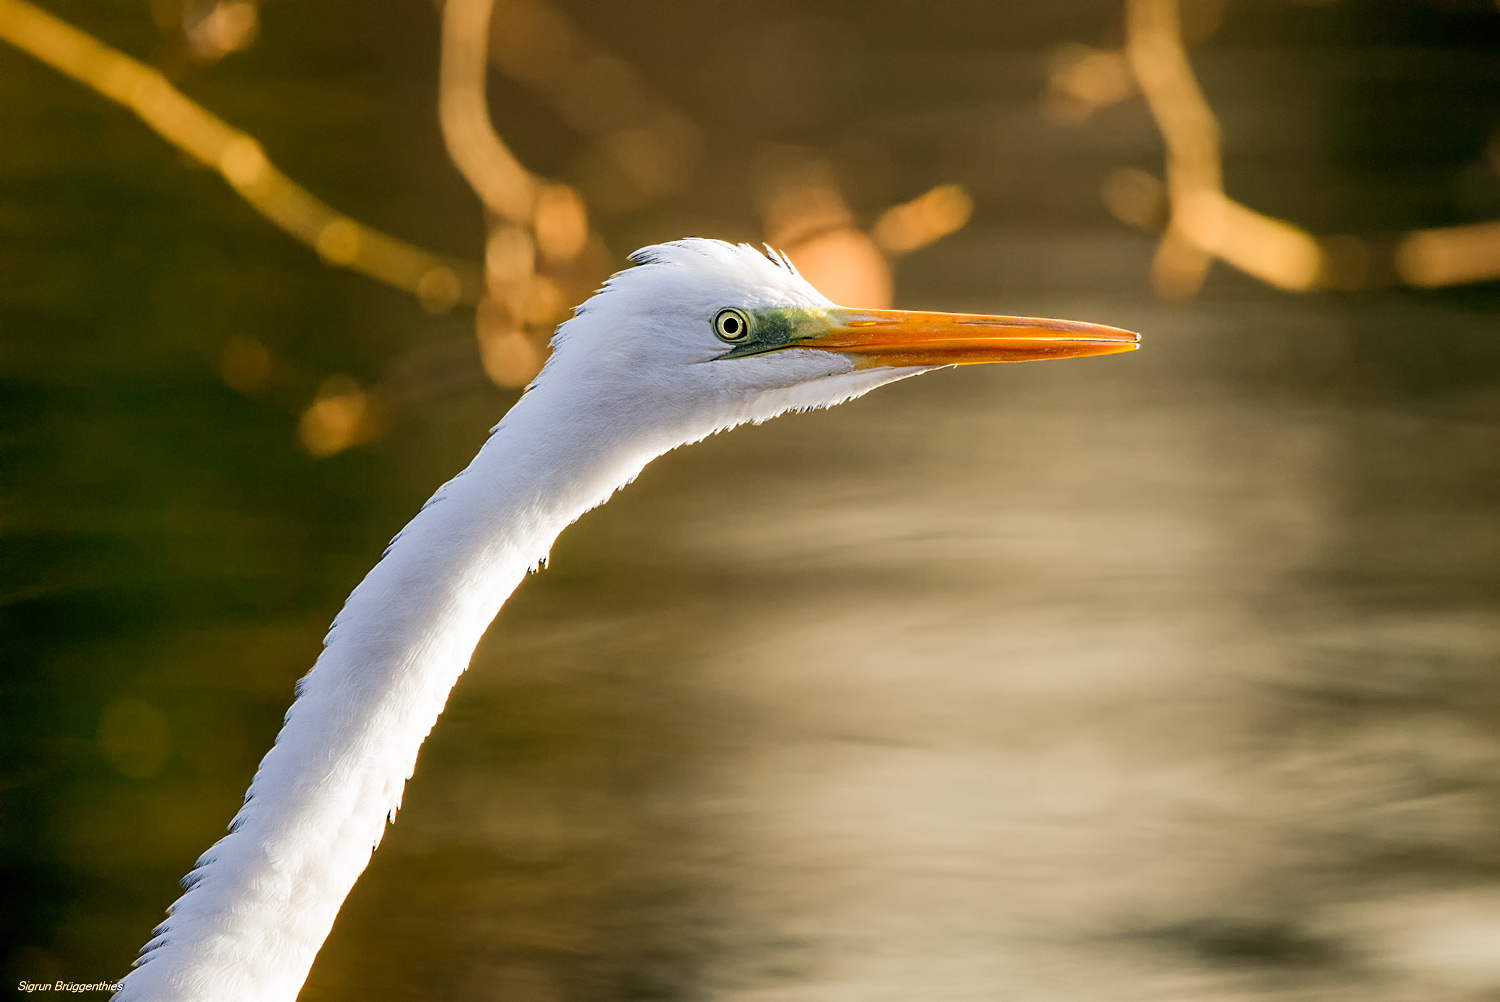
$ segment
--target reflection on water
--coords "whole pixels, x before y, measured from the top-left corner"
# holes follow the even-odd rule
[[[694,53],[675,21],[644,42],[604,6],[569,10],[661,78],[655,84],[704,126],[702,187],[667,210],[608,222],[613,249],[691,230],[736,234],[758,228],[741,138],[803,144],[838,169],[857,223],[951,179],[975,197],[969,228],[898,262],[900,305],[1069,316],[1143,330],[1146,350],[1113,358],[930,374],[824,414],[790,416],[681,450],[562,536],[548,571],[527,581],[492,629],[424,751],[403,808],[315,966],[304,999],[727,1000],[1488,999],[1500,992],[1500,614],[1500,419],[1492,289],[1440,296],[1283,297],[1213,274],[1201,305],[1165,310],[1146,301],[1150,241],[1113,227],[1096,201],[1101,179],[1160,147],[1141,109],[1103,109],[1073,132],[1045,120],[1045,49],[1088,32],[1020,11],[991,34],[933,12],[922,54],[890,60],[912,31],[872,17],[861,112],[806,103],[809,125],[755,119],[765,94],[671,73],[650,46]],[[414,303],[318,265],[124,121],[31,67],[0,56],[0,115],[30,142],[6,150],[0,255],[0,625],[6,670],[0,713],[0,917],[9,979],[94,981],[123,971],[196,855],[222,831],[341,598],[435,485],[462,465],[512,398],[487,386],[466,320],[428,318]],[[338,5],[265,7],[255,48],[226,58],[200,96],[254,128],[299,177],[349,191],[350,212],[446,253],[477,255],[483,234],[428,121],[432,70],[382,45],[434,45],[435,19],[423,4],[350,18]],[[1438,49],[1383,65],[1404,83],[1389,129],[1317,119],[1366,76],[1286,49],[1201,59],[1224,124],[1235,196],[1324,232],[1433,225],[1454,190],[1486,212],[1500,195],[1494,172],[1445,178],[1320,159],[1347,129],[1400,164],[1413,107],[1452,115],[1433,134],[1474,139]],[[364,400],[377,384],[407,387],[380,440],[313,460],[297,438],[308,402]],[[528,163],[566,175],[541,111],[508,90],[496,113]],[[783,38],[787,26],[724,18],[725,37]],[[91,25],[122,46],[128,30]]]

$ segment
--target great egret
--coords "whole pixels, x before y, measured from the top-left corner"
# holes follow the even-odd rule
[[[630,481],[656,456],[740,424],[764,421],[786,411],[833,406],[892,381],[948,365],[1087,356],[1134,350],[1139,336],[1116,328],[1060,320],[839,308],[820,295],[781,254],[704,239],[688,239],[644,249],[558,329],[546,366],[464,471],[439,489],[395,539],[337,616],[313,670],[302,679],[276,743],[263,759],[229,832],[201,857],[116,998],[133,1002],[265,1002],[295,999],[339,909],[393,817],[421,746],[490,621],[527,572],[539,568],[560,531]]]

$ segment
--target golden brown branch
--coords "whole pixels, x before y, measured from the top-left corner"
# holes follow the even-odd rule
[[[1358,288],[1366,279],[1369,248],[1353,236],[1318,239],[1294,224],[1256,212],[1224,194],[1218,124],[1193,73],[1183,39],[1178,0],[1127,0],[1127,59],[1167,146],[1167,223],[1152,268],[1152,288],[1165,299],[1187,298],[1198,291],[1214,256],[1271,285],[1289,291],[1306,291],[1317,287]],[[1395,273],[1406,284],[1429,287],[1500,279],[1500,221],[1415,231],[1405,236],[1396,248]],[[1152,179],[1137,172],[1116,172],[1107,180],[1103,194],[1107,205],[1120,219],[1148,227],[1154,217]],[[1362,265],[1351,271],[1349,261]]]
[[[1322,253],[1313,237],[1293,224],[1257,213],[1223,194],[1219,126],[1193,73],[1183,41],[1178,0],[1128,0],[1126,56],[1167,145],[1167,187],[1171,214],[1152,268],[1152,287],[1166,299],[1191,297],[1201,285],[1213,257],[1218,257],[1251,275],[1277,287],[1298,292],[1314,287],[1322,270]]]
[[[23,0],[0,0],[0,38],[131,110],[164,139],[216,171],[257,211],[294,237],[317,250],[326,262],[350,268],[417,296],[429,311],[444,312],[459,302],[476,302],[482,284],[477,265],[436,255],[360,223],[322,202],[271,164],[255,138],[231,126],[180,92],[157,70],[106,45],[78,29]]]
[[[494,214],[515,223],[530,223],[536,197],[536,185],[529,173],[518,162],[495,131],[489,116],[486,94],[489,27],[494,0],[447,0],[443,9],[439,107],[442,132],[451,158],[485,205]]]

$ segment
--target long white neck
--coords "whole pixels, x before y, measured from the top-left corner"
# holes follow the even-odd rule
[[[261,764],[230,833],[202,856],[174,907],[116,997],[127,1002],[264,1002],[294,999],[348,894],[397,808],[420,749],[488,624],[523,577],[543,559],[562,529],[636,475],[648,460],[686,439],[631,431],[628,424],[604,421],[598,407],[570,407],[540,386],[517,403],[468,468],[436,493],[347,600],[312,671],[303,679],[276,743]]]

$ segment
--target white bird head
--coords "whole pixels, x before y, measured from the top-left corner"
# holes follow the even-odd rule
[[[1088,356],[1136,349],[1139,335],[1112,327],[1052,319],[853,309],[836,306],[809,284],[782,254],[710,239],[692,238],[641,249],[630,256],[637,266],[616,274],[556,332],[553,355],[534,384],[537,388],[565,385],[624,422],[639,415],[686,443],[741,423],[762,421],[788,410],[827,407],[854,398],[880,385],[941,366]]]

